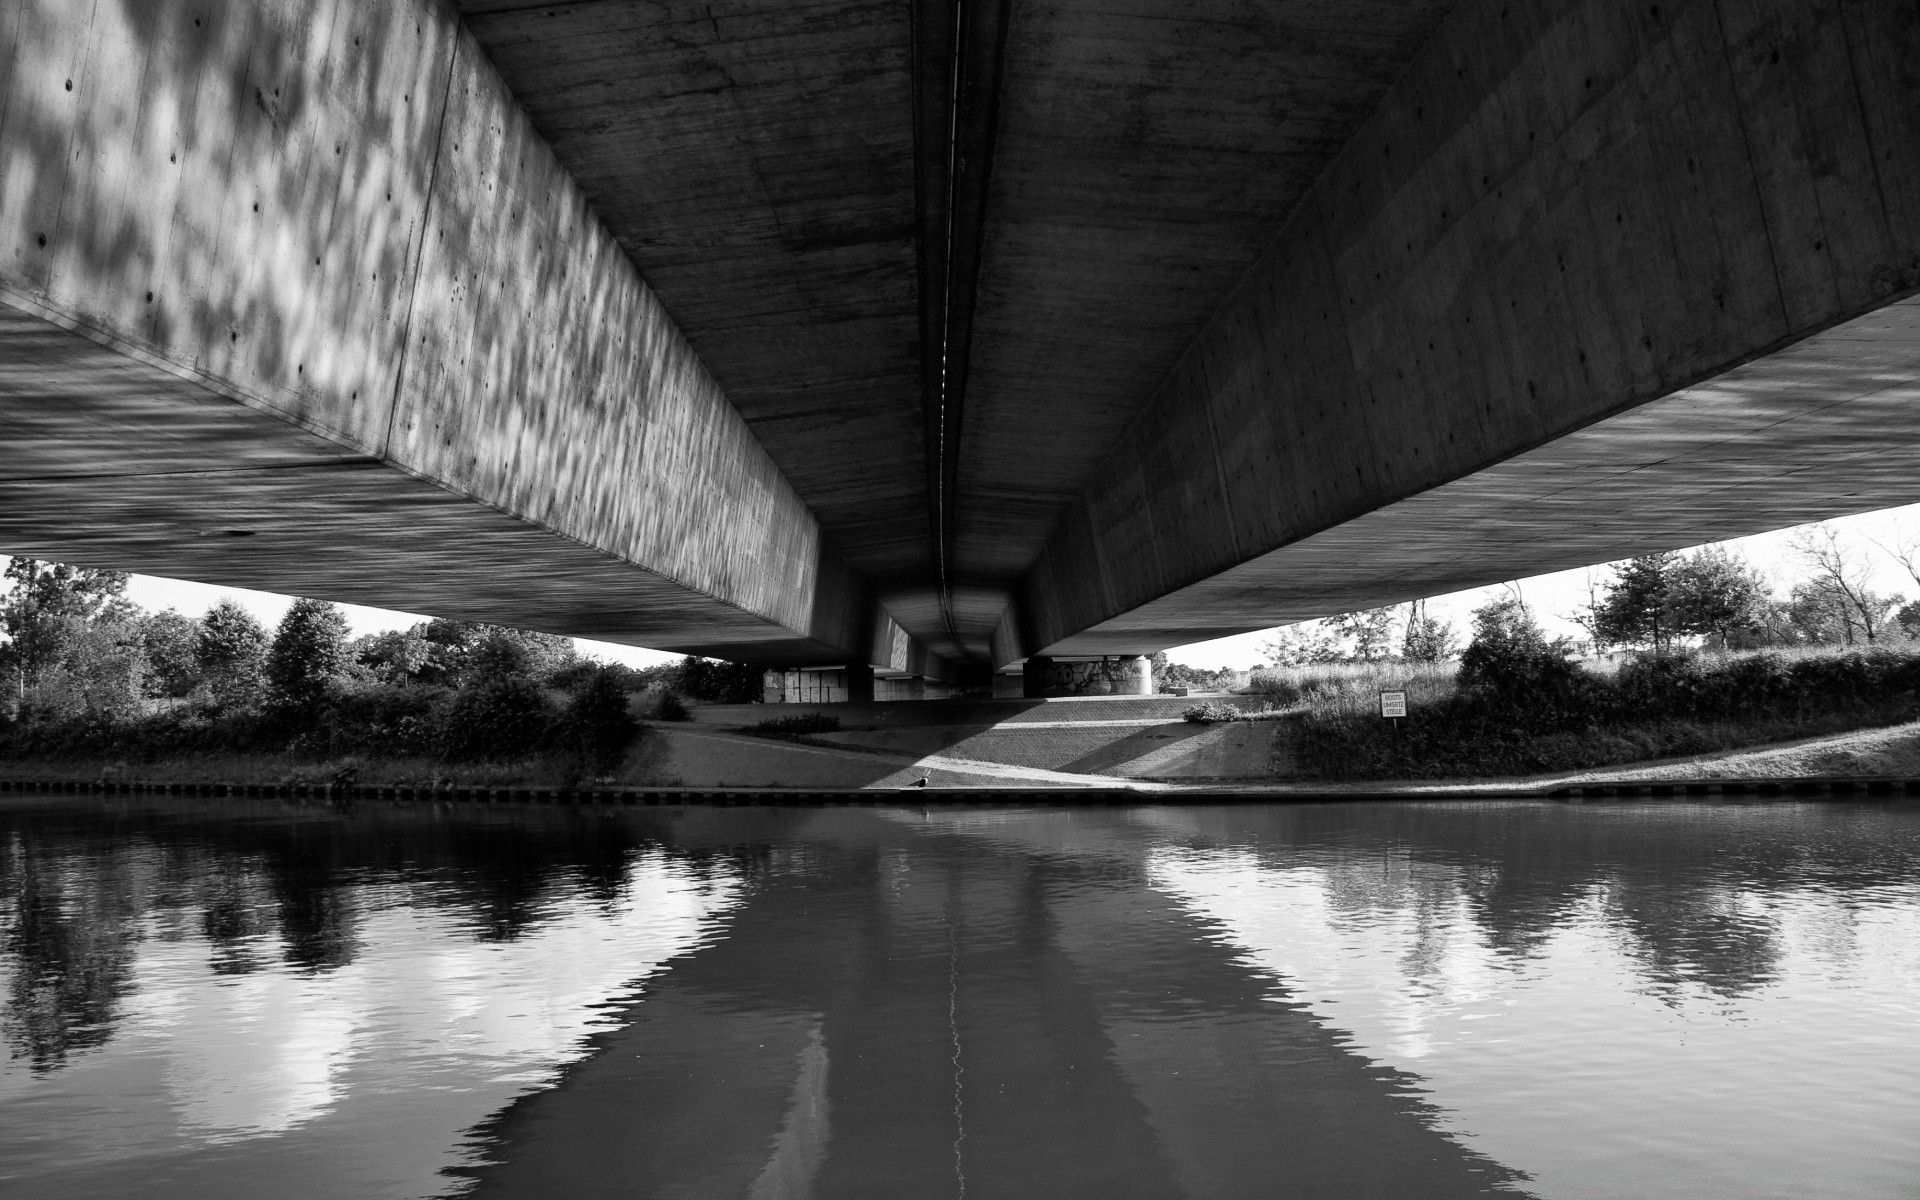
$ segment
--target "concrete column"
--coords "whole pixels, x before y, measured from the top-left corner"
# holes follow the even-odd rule
[[[1054,666],[1053,660],[1046,656],[1031,656],[1026,659],[1022,669],[1023,674],[1022,693],[1025,698],[1042,698],[1047,696],[1051,673]]]
[[[849,663],[845,670],[848,703],[870,703],[874,702],[875,684],[874,668],[866,664]]]

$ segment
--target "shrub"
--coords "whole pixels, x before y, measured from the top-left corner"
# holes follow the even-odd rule
[[[690,715],[684,700],[673,691],[660,688],[650,688],[643,695],[641,705],[643,713],[654,719],[665,721],[687,721]]]
[[[1242,718],[1241,710],[1233,705],[1217,701],[1213,701],[1190,706],[1183,711],[1182,716],[1186,721],[1196,723],[1219,723],[1236,721]]]
[[[837,717],[820,713],[808,713],[790,716],[764,719],[756,725],[756,732],[777,736],[795,736],[838,731],[841,723]]]
[[[440,727],[435,710],[447,702],[447,694],[441,689],[416,686],[380,685],[334,696],[320,719],[316,751],[323,756],[347,753],[405,757],[429,755],[437,749]]]
[[[553,716],[551,705],[539,687],[526,678],[494,677],[454,692],[440,711],[436,739],[441,755],[450,760],[508,759],[524,756],[538,749],[551,731]]]
[[[638,726],[630,711],[624,681],[617,672],[601,670],[587,680],[568,705],[566,720],[567,729],[587,773],[596,776],[610,774],[619,768]]]

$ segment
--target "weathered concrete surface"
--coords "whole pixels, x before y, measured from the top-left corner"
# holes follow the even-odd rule
[[[451,13],[432,3],[68,3],[38,0],[0,9],[0,490],[0,545],[10,551],[771,662],[896,653],[896,638],[800,501]]]
[[[458,0],[465,22],[555,152],[796,491],[827,528],[850,567],[875,579],[929,574],[916,306],[909,4],[895,0],[832,0],[772,5],[731,0],[580,0],[561,6],[528,5],[517,0]]]
[[[962,679],[938,659],[1124,654],[1353,607],[1918,498],[1915,328],[1901,303],[1920,283],[1920,15],[1894,0],[1337,4],[1014,4],[999,65],[991,169],[948,163],[984,190],[972,310],[963,414],[929,443],[924,241],[941,233],[922,167],[954,148],[928,142],[923,29],[943,0],[745,2],[432,0],[19,1],[0,19],[0,549],[799,666],[866,663],[888,675]],[[938,586],[927,483],[953,467],[950,578]]]
[[[1920,9],[1891,1],[1619,4],[1463,4],[1453,12],[1192,344],[1055,531],[996,639],[995,656],[1131,652],[1920,498],[1920,329],[1908,297],[1920,277]]]

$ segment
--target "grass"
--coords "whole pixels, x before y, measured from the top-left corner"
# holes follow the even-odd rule
[[[1456,692],[1457,663],[1370,662],[1366,663],[1337,663],[1265,668],[1258,672],[1245,694],[1256,695],[1263,691],[1257,684],[1272,680],[1268,687],[1275,699],[1293,709],[1328,714],[1378,714],[1378,693],[1383,690],[1406,690],[1410,708],[1446,699]]]

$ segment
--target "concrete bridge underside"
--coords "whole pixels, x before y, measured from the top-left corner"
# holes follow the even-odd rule
[[[0,11],[0,550],[787,665],[846,663],[943,678],[1035,656],[1122,654],[1920,498],[1920,8],[1891,0],[1337,4],[1039,5],[1012,0],[794,4],[361,0],[23,0]]]

